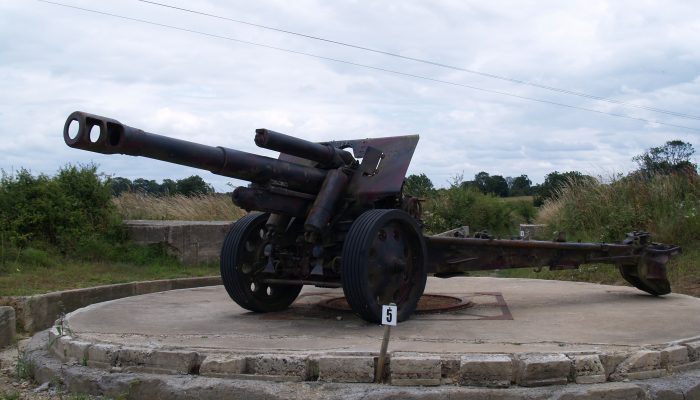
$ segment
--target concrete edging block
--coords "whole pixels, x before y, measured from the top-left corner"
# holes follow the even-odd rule
[[[5,347],[13,343],[16,335],[16,316],[14,308],[8,306],[0,307],[0,349]]]
[[[572,355],[574,371],[574,381],[578,384],[584,384],[601,383],[606,382],[607,378],[604,367],[598,355],[577,355],[573,356]]]
[[[517,356],[516,361],[516,382],[522,386],[535,386],[562,385],[567,383],[572,371],[573,361],[563,354],[522,354]]]
[[[390,360],[390,381],[393,386],[436,386],[441,384],[442,360],[437,356],[425,355],[427,356],[392,356]]]
[[[318,358],[318,372],[320,381],[345,383],[370,383],[374,381],[375,369],[374,356],[322,356]]]
[[[278,376],[299,378],[299,380],[306,380],[310,372],[308,356],[302,355],[272,354],[261,354],[247,358],[247,370],[255,375]]]
[[[118,347],[110,344],[96,343],[98,344],[93,344],[88,347],[86,365],[92,367],[96,367],[106,369],[110,369],[116,365],[117,353],[119,349]]]
[[[627,379],[644,379],[657,378],[664,375],[666,371],[661,368],[661,351],[642,350],[635,353],[630,356],[617,366],[616,370],[610,375],[610,379],[614,381],[621,381]]]
[[[689,363],[689,354],[688,347],[684,346],[676,345],[678,346],[671,346],[661,350],[660,357],[661,368],[668,368]]]
[[[191,374],[198,366],[198,353],[193,351],[159,350],[139,348],[123,347],[117,351],[115,363],[117,367],[121,367],[123,371],[135,371],[153,373],[182,374]]]
[[[460,385],[495,387],[509,387],[514,377],[514,363],[512,357],[506,354],[471,354],[462,356],[460,360],[460,377],[459,381]]]
[[[687,346],[689,359],[691,362],[696,361],[700,361],[700,341],[692,341],[694,342],[689,342],[684,344],[686,348]]]
[[[246,372],[246,367],[247,361],[246,356],[222,354],[218,354],[216,355],[207,355],[202,362],[200,368],[199,372],[201,376],[224,377],[236,377]]]

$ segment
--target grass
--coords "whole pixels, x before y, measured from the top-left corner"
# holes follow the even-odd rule
[[[34,365],[29,359],[26,352],[20,352],[18,349],[17,362],[15,367],[15,371],[16,377],[20,380],[32,380],[34,375]]]
[[[531,204],[532,204],[534,200],[534,196],[516,196],[512,197],[507,197],[499,198],[505,202],[527,202]]]
[[[182,220],[195,221],[214,220],[231,221],[236,220],[245,215],[245,211],[235,206],[232,201],[230,196],[222,194],[213,194],[187,197],[182,195],[168,196],[151,196],[138,193],[125,193],[112,200],[118,212],[123,219],[172,220]]]
[[[22,296],[64,290],[110,284],[123,283],[138,281],[178,278],[216,275],[219,273],[218,264],[213,264],[193,266],[183,266],[176,263],[169,265],[155,264],[143,266],[125,263],[65,261],[50,267],[43,267],[25,268],[20,271],[0,276],[0,292],[4,296]]]
[[[161,246],[142,246],[130,244],[120,248],[123,252],[121,260],[78,260],[58,255],[48,251],[33,248],[25,249],[15,260],[6,262],[0,268],[0,293],[4,296],[12,296],[29,295],[48,292],[109,284],[122,283],[137,281],[218,275],[218,264],[213,263],[193,266],[185,266],[175,259],[165,254]]]

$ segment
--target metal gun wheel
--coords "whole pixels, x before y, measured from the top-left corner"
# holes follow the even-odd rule
[[[427,279],[426,266],[426,246],[420,229],[415,219],[402,210],[392,210],[378,209],[365,212],[352,224],[344,243],[342,255],[342,287],[347,300],[352,310],[362,318],[370,322],[379,322],[381,318],[381,306],[394,302],[398,308],[398,322],[408,319],[415,310],[418,302],[423,293]]]
[[[252,213],[243,217],[232,225],[224,240],[221,252],[220,267],[221,275],[224,286],[230,297],[239,305],[248,310],[256,312],[266,312],[279,311],[285,309],[295,300],[302,289],[302,285],[276,285],[261,283],[256,276],[265,266],[264,248],[267,243],[262,234],[269,214],[257,213]]]

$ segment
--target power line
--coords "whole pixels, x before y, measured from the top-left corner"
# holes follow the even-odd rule
[[[501,91],[483,88],[465,84],[438,79],[364,64],[288,49],[234,38],[161,23],[133,17],[129,17],[117,14],[80,7],[47,0],[35,0],[40,2],[83,11],[151,25],[215,38],[298,55],[360,67],[377,71],[439,83],[466,88],[483,92],[495,94],[531,101],[606,115],[621,118],[685,129],[696,131],[700,131],[700,128],[696,128],[692,127],[614,113],[582,107],[546,100],[523,96]]]
[[[700,120],[700,116],[696,116],[684,113],[646,106],[636,104],[629,102],[556,87],[522,80],[475,70],[464,68],[424,59],[407,56],[400,54],[325,38],[255,23],[181,7],[149,0],[136,0],[140,2],[190,13],[213,18],[273,31],[297,36],[351,48],[398,58],[458,71],[469,73],[522,85],[525,85],[560,93],[571,95],[614,104],[627,107],[631,107],[665,114],[688,119]]]

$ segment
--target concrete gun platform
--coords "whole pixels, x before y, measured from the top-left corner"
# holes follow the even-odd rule
[[[700,299],[676,294],[654,298],[633,288],[558,281],[464,277],[447,279],[429,278],[426,293],[453,296],[472,303],[471,307],[435,314],[420,314],[392,329],[385,380],[394,385],[454,385],[498,387],[560,385],[570,383],[584,384],[656,378],[700,367]],[[342,290],[306,287],[289,310],[265,314],[248,313],[231,301],[221,285],[156,293],[95,304],[68,314],[52,332],[51,349],[64,361],[117,371],[138,371],[246,379],[372,383],[384,327],[366,323],[349,312],[328,309],[319,304],[342,296]]]

